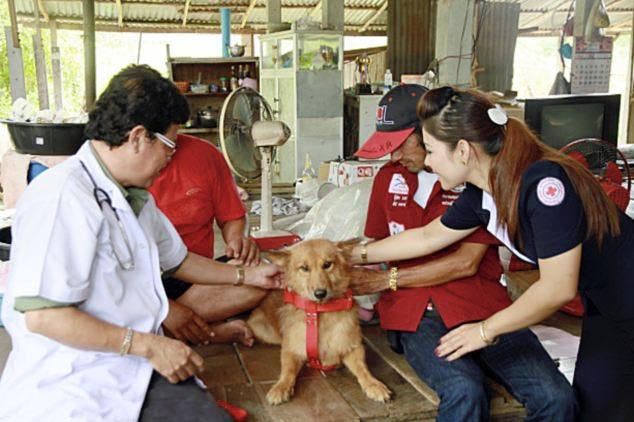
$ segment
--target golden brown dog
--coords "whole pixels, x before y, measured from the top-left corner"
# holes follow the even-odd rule
[[[284,269],[287,288],[304,298],[324,304],[331,299],[341,298],[349,288],[352,270],[347,260],[354,243],[350,242],[335,243],[325,240],[307,240],[285,250],[269,253],[269,259]],[[274,405],[287,401],[293,393],[297,375],[307,360],[306,341],[306,315],[304,310],[296,308],[293,304],[283,303],[283,293],[278,291],[270,294],[253,312],[247,322],[258,340],[270,344],[281,344],[281,371],[280,378],[267,394],[267,401]],[[351,309],[318,314],[319,358],[323,365],[338,365],[342,363],[355,375],[364,393],[371,399],[382,402],[390,399],[390,390],[381,382],[374,378],[367,368],[356,306]]]

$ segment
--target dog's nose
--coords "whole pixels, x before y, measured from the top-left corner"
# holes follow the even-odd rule
[[[322,299],[327,296],[327,291],[324,289],[318,289],[313,292],[314,296],[318,299]]]

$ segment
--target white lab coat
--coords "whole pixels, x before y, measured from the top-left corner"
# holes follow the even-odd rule
[[[24,315],[13,309],[15,297],[38,296],[59,302],[79,303],[79,309],[91,315],[119,326],[131,326],[135,331],[161,333],[160,326],[168,311],[168,302],[160,279],[160,267],[167,269],[175,267],[183,261],[187,252],[175,229],[157,208],[151,197],[137,218],[116,185],[104,174],[86,142],[74,156],[35,179],[19,201],[14,221],[9,282],[2,309],[2,319],[11,336],[13,347],[0,381],[0,420],[31,421],[132,421],[138,419],[152,371],[149,361],[136,356],[80,350],[65,346],[44,336],[32,333],[26,328]],[[93,195],[93,185],[80,163],[82,159],[99,187],[109,194],[130,239],[135,263],[134,270],[123,270],[116,259],[109,238],[109,227]]]

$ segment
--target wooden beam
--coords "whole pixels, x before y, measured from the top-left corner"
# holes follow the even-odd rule
[[[249,5],[245,12],[244,12],[241,23],[239,27],[239,28],[243,29],[246,25],[250,14],[253,10],[255,7],[257,0],[251,0]]]
[[[95,40],[95,23],[94,2],[91,0],[82,0],[83,10],[83,26],[84,48],[84,68],[85,90],[85,111],[91,110],[96,98],[96,63]]]
[[[136,64],[139,64],[140,62],[140,58],[142,46],[142,38],[143,32],[139,32],[138,44],[137,53],[137,57]],[[168,45],[169,47],[169,44]]]
[[[305,15],[306,16],[312,16],[318,12],[322,9],[322,0],[319,0],[312,9],[308,9]]]
[[[388,0],[384,0],[384,2],[379,10],[366,21],[360,31],[360,32],[364,32],[379,16],[382,13],[387,9],[388,5]]]
[[[7,52],[9,68],[10,88],[11,97],[13,102],[19,98],[26,98],[26,93],[24,75],[24,69],[22,51],[19,46],[15,47],[11,41],[12,33],[11,28],[5,27],[5,33],[7,45]]]
[[[183,16],[182,26],[184,27],[187,25],[188,11],[189,13],[190,4],[190,0],[186,0],[184,9]]]
[[[61,62],[61,55],[57,40],[57,25],[54,19],[49,21],[49,25],[51,37],[51,59],[53,83],[53,90],[55,109],[59,111],[63,109],[62,83]]]
[[[343,31],[345,25],[344,18],[345,13],[344,0],[321,0],[321,28],[323,29],[339,31]]]
[[[122,27],[123,25],[123,20],[124,14],[123,16],[122,0],[116,0],[116,4],[118,16],[118,26]]]
[[[190,18],[186,27],[182,27],[182,21],[164,21],[150,22],[125,20],[123,28],[118,26],[116,20],[104,20],[100,19],[95,21],[95,30],[102,32],[121,32],[125,33],[142,31],[146,33],[220,33],[220,26],[219,22],[206,22],[192,21]],[[345,25],[344,30],[344,35],[359,36],[382,36],[386,35],[386,25],[382,24],[372,25],[364,33],[359,32],[363,25]],[[79,18],[56,18],[57,26],[58,30],[83,30],[83,20]],[[247,27],[243,29],[237,28],[232,30],[232,34],[261,34],[266,33],[266,23],[252,23]],[[25,27],[34,28],[33,16],[24,16],[18,13],[19,23]]]
[[[18,25],[16,13],[14,0],[8,0],[9,16],[10,14],[11,31],[13,48],[20,49],[20,43],[18,29]]]
[[[48,86],[48,81],[46,71],[46,60],[42,43],[40,20],[40,13],[38,5],[38,0],[33,0],[34,11],[35,33],[32,37],[33,41],[36,75],[39,106],[39,110],[49,109]]]
[[[267,29],[268,32],[274,32],[278,30],[282,27],[281,16],[281,12],[282,8],[281,4],[281,0],[266,0]]]
[[[38,7],[39,11],[42,15],[44,17],[44,21],[47,22],[51,19],[50,18],[44,6],[43,1],[44,0],[37,0]]]
[[[588,16],[593,6],[594,0],[575,0],[575,14],[573,30],[573,36],[584,36],[585,32]]]

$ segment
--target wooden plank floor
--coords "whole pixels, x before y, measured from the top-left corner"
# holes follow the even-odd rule
[[[356,380],[345,367],[325,374],[305,367],[300,373],[292,400],[279,406],[269,406],[265,399],[266,394],[277,379],[280,370],[279,347],[257,344],[250,348],[234,345],[213,345],[201,347],[197,349],[205,358],[208,369],[202,377],[214,396],[241,407],[249,412],[249,421],[278,421],[282,422],[309,421],[331,422],[348,421],[433,421],[437,413],[438,398],[433,390],[420,380],[401,355],[396,354],[389,348],[384,334],[378,326],[364,327],[364,336],[368,365],[372,373],[392,390],[394,399],[384,404],[375,402],[365,397]],[[503,421],[522,420],[524,409],[501,387],[492,384],[492,420]]]
[[[421,381],[402,356],[395,353],[388,346],[384,332],[377,326],[365,326],[363,330],[368,365],[372,373],[393,391],[393,400],[383,405],[366,398],[352,374],[345,367],[327,374],[305,368],[300,373],[295,390],[295,394],[290,402],[277,406],[269,406],[265,399],[266,394],[277,379],[280,371],[279,347],[257,344],[250,348],[229,344],[198,347],[197,351],[205,358],[207,369],[202,376],[214,398],[225,400],[249,411],[249,421],[283,422],[342,421],[433,421],[437,413],[438,398],[435,392]],[[493,421],[520,421],[525,414],[523,408],[499,385],[491,383],[492,400],[491,405]],[[557,312],[542,324],[555,326],[579,336],[580,319]],[[0,371],[10,350],[10,339],[5,330],[0,327]],[[528,284],[536,278],[533,273],[523,281],[521,273],[519,278],[513,277],[509,291],[516,285]],[[574,359],[558,363],[569,368],[570,372],[574,367]]]

